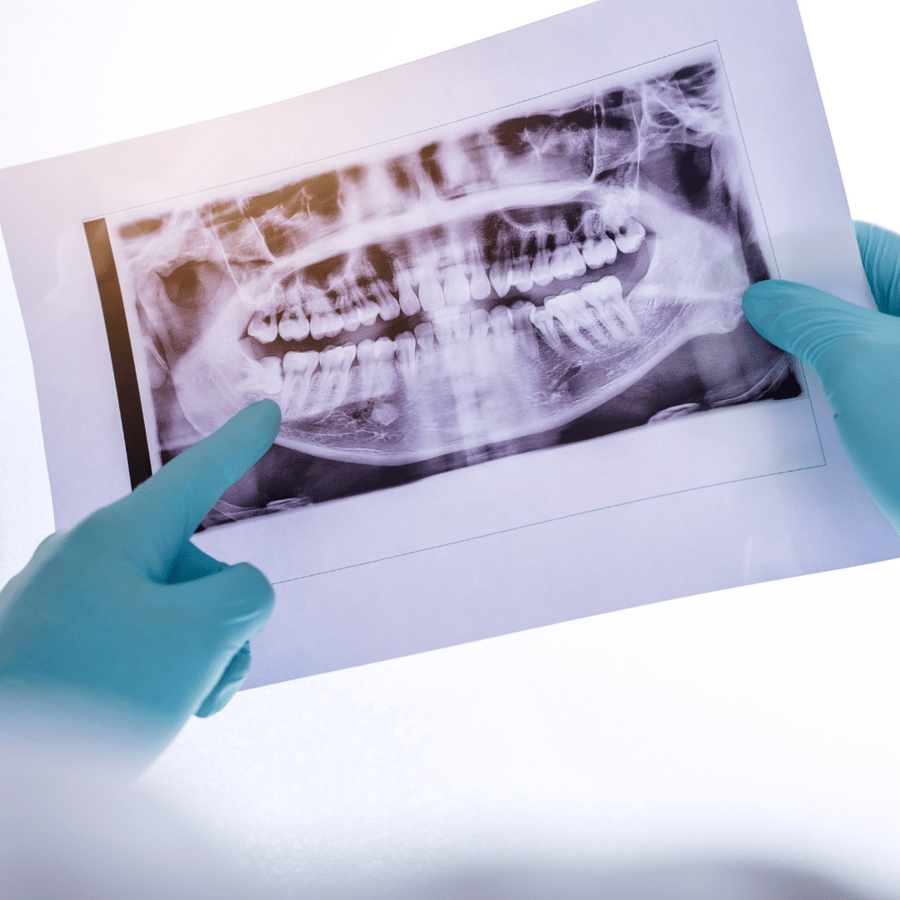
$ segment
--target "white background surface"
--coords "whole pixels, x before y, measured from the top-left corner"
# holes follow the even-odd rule
[[[451,864],[548,856],[597,860],[738,852],[800,862],[900,892],[900,785],[897,718],[900,711],[900,563],[894,562],[685,599],[387,663],[247,692],[211,721],[194,721],[147,778],[212,824],[249,864],[261,864],[274,881],[353,881],[416,873]],[[304,7],[289,3],[163,2],[139,6],[95,0],[78,8],[57,1],[18,5],[0,33],[0,167],[52,156],[257,106],[482,37],[577,4],[458,1],[446,9],[400,0],[385,5],[338,3]],[[900,16],[874,0],[843,3],[805,0],[801,7],[853,215],[900,230],[900,204],[892,107],[898,81],[892,65]],[[5,424],[0,449],[0,576],[13,574],[52,525],[27,350],[7,273],[0,271],[0,413]]]

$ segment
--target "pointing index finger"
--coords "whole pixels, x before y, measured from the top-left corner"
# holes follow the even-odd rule
[[[274,401],[266,399],[253,404],[238,413],[215,432],[179,455],[141,485],[127,499],[129,516],[133,516],[142,527],[142,539],[150,542],[156,551],[156,560],[161,566],[170,563],[178,549],[194,532],[199,524],[226,489],[241,477],[269,449],[277,434],[281,419],[280,409]]]

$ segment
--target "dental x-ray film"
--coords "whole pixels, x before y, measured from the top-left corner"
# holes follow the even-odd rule
[[[284,419],[274,446],[211,510],[193,542],[217,559],[255,564],[275,586],[277,601],[268,626],[254,638],[250,688],[718,589],[889,558],[900,553],[899,541],[851,471],[820,386],[796,362],[758,336],[741,313],[742,292],[760,278],[793,278],[872,307],[795,0],[637,0],[625,6],[600,2],[357,80],[209,121],[0,172],[0,220],[31,349],[57,527],[65,528],[129,490],[253,401],[268,397],[280,404]]]
[[[605,78],[289,172],[106,218],[106,229],[87,226],[95,259],[108,254],[108,233],[123,294],[133,303],[140,332],[132,341],[148,374],[156,442],[162,463],[217,428],[239,409],[265,396],[278,401],[284,416],[276,447],[218,502],[205,526],[385,488],[453,469],[740,403],[795,397],[801,392],[787,357],[758,336],[741,315],[741,296],[749,284],[769,276],[748,194],[747,167],[714,48],[697,62],[670,60]]]

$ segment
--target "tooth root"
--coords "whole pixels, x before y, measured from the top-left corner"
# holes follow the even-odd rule
[[[321,353],[320,364],[323,373],[322,400],[327,406],[327,412],[331,411],[342,403],[347,394],[350,380],[350,367],[356,355],[356,347],[352,343],[326,349]]]
[[[606,276],[597,282],[583,285],[580,292],[582,299],[590,306],[599,322],[606,328],[615,340],[623,340],[627,339],[627,334],[613,313],[622,307],[628,308],[623,299],[621,282],[614,276]],[[626,314],[634,321],[634,328],[637,329],[637,323],[629,309]]]
[[[283,312],[278,325],[278,333],[283,340],[292,341],[300,341],[305,339],[310,334],[310,323],[299,311],[291,310]]]
[[[544,305],[558,321],[572,342],[586,350],[591,351],[595,348],[581,332],[582,325],[587,328],[590,321],[590,314],[579,292],[566,292],[568,293],[547,300]]]
[[[315,351],[303,352],[288,351],[284,356],[283,363],[285,378],[285,384],[282,394],[282,406],[285,417],[297,417],[302,413],[308,397],[313,373],[318,365],[319,353]]]
[[[579,320],[579,324],[599,343],[609,344],[611,335],[608,331],[604,330],[595,311],[589,309],[584,316]]]
[[[619,301],[612,303],[612,308],[623,322],[627,330],[634,336],[638,336],[640,331],[640,327],[637,319],[627,303],[624,300],[620,302]]]
[[[490,281],[493,288],[498,297],[504,297],[509,292],[511,285],[511,268],[509,262],[505,260],[498,260],[490,267]]]
[[[482,308],[476,308],[470,313],[469,320],[470,331],[472,338],[478,341],[482,340],[487,337],[489,326],[489,317],[487,311]]]
[[[254,315],[247,328],[247,333],[261,343],[271,343],[277,337],[278,331],[278,326],[275,314],[271,314],[258,311]]]
[[[398,297],[399,305],[402,311],[406,316],[410,316],[414,315],[420,311],[421,307],[418,296],[413,288],[411,279],[408,272],[402,269],[398,269],[396,276],[398,291]]]
[[[612,307],[608,306],[603,309],[594,308],[593,313],[602,325],[607,329],[614,340],[621,341],[627,339],[627,334],[620,324],[612,314]]]
[[[512,314],[506,306],[501,305],[492,309],[489,315],[489,325],[492,342],[497,349],[508,356],[514,354],[515,344],[512,322]]]
[[[599,239],[588,238],[585,242],[582,253],[584,261],[591,269],[596,269],[615,261],[618,251],[615,243],[608,235],[604,235]]]
[[[418,273],[418,291],[419,301],[423,310],[429,312],[444,307],[445,303],[444,291],[434,271],[428,267],[422,267]]]
[[[364,339],[356,346],[357,369],[359,380],[360,399],[366,400],[374,395],[374,386],[376,377],[375,342],[370,339]]]
[[[622,253],[629,254],[634,252],[641,246],[646,234],[646,230],[640,223],[633,219],[630,219],[619,228],[615,236],[615,242],[617,247]]]
[[[394,340],[397,362],[401,376],[408,387],[415,385],[417,369],[416,338],[408,332],[403,332]]]
[[[395,376],[393,362],[397,353],[395,342],[384,336],[376,341],[374,347],[374,357],[376,365],[376,373],[374,389],[375,396],[382,396],[390,392],[393,386]]]
[[[539,251],[531,268],[531,274],[534,284],[542,287],[548,285],[552,282],[553,278],[550,266],[550,253],[545,249]]]
[[[536,307],[530,312],[530,317],[533,325],[538,329],[545,340],[550,346],[557,350],[562,350],[562,344],[557,331],[554,317],[550,311],[543,307]]]
[[[586,237],[590,239],[594,239],[600,237],[604,234],[604,226],[600,210],[595,208],[588,208],[583,214],[581,220],[582,229]]]

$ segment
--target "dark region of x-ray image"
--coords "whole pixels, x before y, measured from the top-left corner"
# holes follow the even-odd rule
[[[579,99],[503,111],[484,124],[433,130],[413,150],[382,145],[358,152],[343,165],[306,173],[265,192],[229,187],[219,200],[173,205],[168,212],[116,220],[120,278],[129,280],[142,333],[162,460],[170,459],[253,401],[269,396],[280,404],[284,420],[275,446],[213,509],[204,526],[390,487],[452,469],[740,403],[797,396],[801,392],[787,356],[760,338],[741,315],[741,297],[748,284],[769,277],[744,186],[741,146],[727,118],[718,64],[711,62],[583,90]]]

